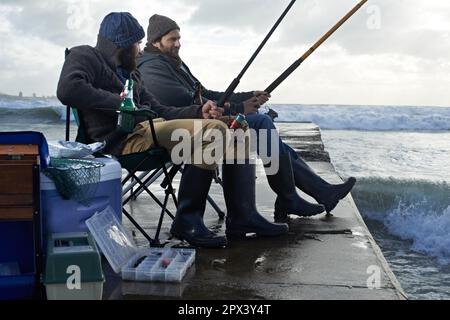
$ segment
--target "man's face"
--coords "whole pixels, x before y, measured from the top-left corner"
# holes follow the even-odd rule
[[[140,42],[137,42],[130,46],[130,47],[122,49],[120,53],[119,54],[119,59],[121,67],[129,71],[134,71],[137,67],[137,58],[140,51]]]
[[[179,51],[181,47],[180,38],[181,40],[180,31],[178,30],[174,30],[162,37],[160,41],[158,42],[153,43],[153,45],[159,49],[162,52],[171,56],[175,58],[179,58]]]

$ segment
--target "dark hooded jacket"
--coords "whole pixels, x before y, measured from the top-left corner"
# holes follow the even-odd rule
[[[138,68],[148,89],[161,103],[181,107],[195,103],[199,103],[199,88],[201,85],[201,95],[204,102],[207,100],[219,101],[223,93],[206,89],[200,83],[191,72],[186,64],[181,61],[181,66],[172,58],[159,52],[150,51],[146,49],[138,58]],[[254,96],[252,92],[232,94],[229,100],[231,104],[231,113],[244,113],[244,107],[242,102]]]
[[[89,46],[81,46],[71,49],[67,57],[61,73],[57,91],[58,98],[63,104],[78,109],[82,129],[87,136],[84,143],[101,142],[106,142],[105,153],[120,155],[123,148],[127,135],[122,133],[117,130],[118,115],[115,111],[119,109],[121,104],[120,94],[123,90],[124,83],[119,78],[116,73],[117,67],[113,61],[113,56],[117,48],[111,41],[99,36],[96,48]],[[148,92],[142,82],[140,73],[136,70],[131,76],[134,81],[134,101],[138,108],[149,108],[158,113],[159,116],[167,120],[180,119],[193,119],[201,117],[201,105],[191,105],[185,108],[170,107],[162,105],[152,94]],[[145,119],[136,119],[137,123]]]

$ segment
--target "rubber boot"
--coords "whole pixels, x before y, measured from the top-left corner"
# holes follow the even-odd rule
[[[311,217],[323,213],[325,209],[324,205],[310,203],[303,199],[297,194],[293,173],[290,155],[289,154],[285,154],[279,156],[279,169],[276,175],[267,175],[268,181],[271,188],[278,196],[275,205],[275,221],[286,221],[288,215],[296,215],[302,217]]]
[[[260,214],[257,210],[255,202],[255,190],[256,170],[255,165],[247,164],[242,165],[223,165],[223,178],[224,192],[228,213],[226,223],[226,233],[228,237],[243,238],[249,233],[253,233],[258,236],[267,237],[275,237],[287,234],[289,229],[287,224],[275,224],[270,222]]]
[[[209,192],[212,180],[215,173],[214,171],[204,170],[191,165],[186,165],[183,172],[179,188],[178,199],[178,210],[170,232],[172,235],[181,240],[185,240],[194,247],[217,248],[221,248],[227,246],[227,241],[226,237],[218,236],[212,232],[204,225],[203,218],[206,206],[207,197]]]
[[[344,184],[336,185],[329,184],[314,172],[302,159],[299,158],[292,161],[292,165],[294,174],[295,183],[298,188],[315,199],[319,203],[325,206],[327,213],[331,213],[335,209],[339,202],[347,196],[351,191],[356,183],[356,179],[353,177],[349,178]]]

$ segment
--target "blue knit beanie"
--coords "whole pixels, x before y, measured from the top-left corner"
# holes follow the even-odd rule
[[[135,18],[131,14],[127,12],[123,12],[119,13],[113,12],[106,16],[101,24],[99,34],[112,42],[119,48],[126,48],[137,42],[141,41],[145,36],[145,31]]]

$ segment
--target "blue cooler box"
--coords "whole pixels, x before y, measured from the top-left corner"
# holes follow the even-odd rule
[[[50,234],[62,233],[89,232],[85,221],[90,218],[97,212],[101,212],[109,206],[113,207],[114,213],[121,222],[122,210],[122,191],[121,180],[122,170],[119,162],[112,159],[104,158],[99,158],[95,160],[106,164],[101,169],[101,178],[97,188],[95,196],[90,201],[89,207],[74,200],[66,200],[61,197],[51,179],[41,173],[41,199],[44,239],[46,240]]]

